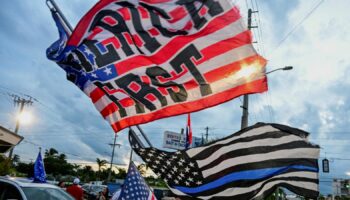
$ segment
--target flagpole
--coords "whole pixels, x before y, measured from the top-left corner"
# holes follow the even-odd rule
[[[133,149],[131,147],[130,158],[130,162],[132,162],[133,156]]]
[[[63,20],[63,25],[67,27],[69,29],[70,33],[73,32],[73,28],[58,6],[55,2],[54,0],[46,0],[47,7],[56,14]],[[136,125],[136,126],[143,136],[150,147],[153,147],[151,143],[143,131],[139,126],[140,125]],[[137,134],[136,137],[138,137]]]
[[[139,125],[136,125],[136,126],[141,133],[142,135],[145,139],[147,143],[150,147],[154,147],[153,146],[146,135],[145,134]]]
[[[70,24],[67,19],[63,14],[61,10],[60,10],[58,6],[55,2],[54,0],[46,0],[46,3],[49,9],[54,12],[57,13],[58,13],[58,15],[63,21],[65,25],[70,31],[71,32],[73,31],[73,27]],[[50,7],[49,3],[50,1],[51,5]]]
[[[54,0],[46,0],[46,3],[49,9],[59,16],[63,21],[64,26],[65,26],[69,29],[70,33],[73,32],[73,28],[72,27],[68,21],[67,19],[59,8],[57,4],[56,4]],[[136,126],[143,136],[150,147],[154,147],[153,146],[149,140],[148,138],[140,127],[141,126],[137,125]],[[130,162],[132,162],[132,157],[133,151],[131,147]],[[108,179],[110,179],[110,170]],[[136,138],[137,136],[138,138],[137,134],[134,134]],[[50,1],[51,5],[50,7],[49,3]],[[112,161],[111,164],[112,166]]]

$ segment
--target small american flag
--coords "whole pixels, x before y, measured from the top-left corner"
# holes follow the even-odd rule
[[[144,200],[156,200],[156,199],[153,193],[137,169],[137,168],[133,162],[131,162],[129,168],[128,173],[126,178],[118,200],[127,200],[131,199]]]

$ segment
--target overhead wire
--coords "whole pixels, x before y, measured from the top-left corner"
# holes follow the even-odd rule
[[[54,149],[58,151],[58,153],[62,153],[66,155],[71,156],[82,159],[82,161],[83,159],[85,163],[87,161],[96,162],[91,160],[91,156],[90,155],[86,155],[86,157],[84,156],[83,158],[83,156],[71,153],[69,152],[59,150],[61,149],[55,148]],[[25,140],[22,141],[25,143],[26,143],[30,144],[34,146],[41,147],[43,147],[47,149],[53,148],[54,147],[48,147],[44,145],[38,144],[31,141],[25,139]],[[69,160],[68,157],[67,159]],[[115,164],[114,162],[113,164]]]
[[[63,117],[60,115],[53,109],[52,108],[41,101],[40,102],[37,98],[33,97],[32,96],[21,92],[17,92],[14,90],[0,85],[0,90],[2,87],[4,91],[5,90],[14,94],[17,94],[21,96],[25,96],[30,98],[34,101],[41,105],[36,107],[47,113],[54,114],[54,116],[59,117],[59,119],[60,119],[68,123],[69,125],[74,127],[78,129],[76,130],[82,130],[82,127],[77,125],[76,123],[71,121],[64,117]],[[60,126],[62,125],[55,121],[57,120],[52,120],[52,124],[53,123],[57,125]],[[81,135],[87,135],[88,130],[83,132],[85,133]],[[96,135],[94,136],[99,137],[102,135],[89,134],[92,135]],[[107,130],[105,131],[107,132],[111,132],[111,129]],[[25,134],[25,132],[22,128],[22,132],[24,132]],[[113,136],[113,134],[110,134],[110,136]],[[34,136],[28,136],[31,137],[36,137]],[[113,140],[113,138],[110,139]],[[6,94],[9,95],[11,94]],[[70,137],[72,136],[67,136]],[[50,132],[52,132],[51,130]],[[62,132],[64,132],[63,130]]]
[[[262,48],[262,52],[259,52],[264,56],[266,56],[265,47],[265,46],[263,38],[263,27],[261,21],[260,15],[260,11],[257,0],[253,0],[255,1],[255,5],[256,9],[258,12],[257,11],[258,21],[257,19],[258,27],[260,28],[258,28],[260,40],[260,43]]]
[[[252,8],[253,11],[257,11],[252,17],[252,22],[257,25],[257,28],[254,28],[251,30],[253,34],[256,43],[252,45],[254,45],[259,53],[259,54],[263,55],[265,54],[264,49],[262,30],[262,26],[260,16],[260,11],[257,3],[256,0],[250,0],[250,4],[249,6],[248,0],[245,0],[245,5],[247,9]],[[268,121],[274,121],[273,118],[273,112],[272,112],[268,97],[266,95],[266,101],[268,116],[269,120]],[[248,116],[253,115],[254,118],[256,122],[260,121],[260,120],[257,120],[257,115],[260,114],[261,116],[261,122],[262,121],[266,121],[261,113],[250,112]],[[249,95],[252,96],[252,101],[255,96],[253,95]],[[257,110],[259,109],[254,109]],[[251,118],[250,119],[252,122]]]
[[[0,89],[10,92],[17,95],[29,97],[47,109],[56,114],[57,114],[55,111],[45,104],[35,98],[31,96],[21,92],[17,92],[11,89],[0,85]],[[45,147],[45,145],[41,145],[33,142],[26,139],[24,139],[23,142],[29,144],[40,147],[48,148],[50,147]],[[82,157],[78,155],[67,152],[61,151],[60,152],[65,154],[67,155],[74,156],[81,159],[85,160],[89,158],[87,157]],[[49,135],[45,134],[41,135],[26,135],[24,134],[25,137],[44,137],[59,136],[57,135]],[[10,96],[10,94],[2,92],[0,94],[7,96]],[[60,135],[66,137],[72,136],[73,135]],[[101,135],[98,135],[99,138]],[[92,135],[88,136],[91,137]],[[93,139],[96,140],[97,138]],[[83,134],[86,135],[86,133]],[[96,135],[94,135],[94,136],[98,136]],[[111,140],[113,139],[111,138],[110,138]],[[64,117],[63,119],[65,119]],[[79,128],[81,128],[80,126]],[[73,124],[74,126],[74,123]]]
[[[288,38],[304,23],[319,7],[324,1],[325,0],[319,0],[311,9],[293,28],[278,42],[276,46],[272,51],[269,56],[271,58],[273,54]]]

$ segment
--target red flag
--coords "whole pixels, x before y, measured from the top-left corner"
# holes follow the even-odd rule
[[[64,34],[61,34],[61,40],[50,47],[47,52],[48,57],[58,63],[67,73],[68,79],[73,82],[90,97],[93,103],[104,119],[108,121],[116,132],[132,125],[140,124],[163,118],[196,111],[223,103],[241,95],[267,91],[267,83],[265,72],[266,60],[257,54],[252,45],[251,33],[247,28],[240,15],[238,8],[226,0],[186,1],[164,0],[153,1],[149,0],[130,1],[108,0],[100,0],[80,21],[68,40],[64,40]]]
[[[187,119],[186,134],[186,149],[188,149],[192,143],[192,133],[191,124],[191,120],[190,113],[188,113]]]

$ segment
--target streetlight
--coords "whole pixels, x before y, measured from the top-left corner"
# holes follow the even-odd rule
[[[280,70],[287,71],[288,70],[292,70],[293,68],[293,66],[286,66],[284,67],[275,69],[271,71],[264,73],[267,74]]]
[[[241,106],[243,110],[242,113],[241,129],[243,129],[247,127],[248,125],[248,116],[249,99],[247,94],[243,96],[243,106]],[[286,66],[284,67],[275,69],[271,71],[265,73],[266,75],[279,70],[287,71],[288,70],[292,70],[293,68],[293,66]]]
[[[20,122],[18,123],[25,124],[30,124],[32,122],[33,118],[32,114],[30,112],[26,111],[23,110],[22,112],[18,114],[17,119]]]

